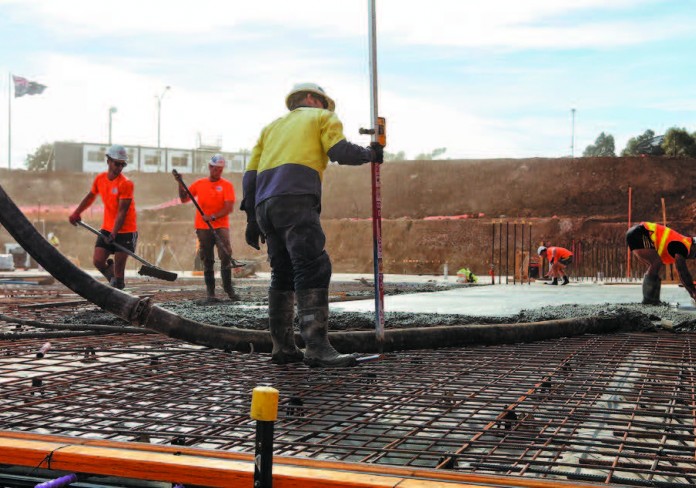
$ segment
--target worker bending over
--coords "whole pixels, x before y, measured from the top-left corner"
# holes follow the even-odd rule
[[[554,246],[548,248],[542,245],[538,249],[538,255],[543,258],[547,259],[551,267],[548,275],[553,278],[552,282],[546,284],[554,285],[558,285],[558,277],[563,279],[562,285],[566,285],[569,283],[569,279],[565,271],[566,267],[572,263],[573,259],[573,253],[569,250],[562,247]]]
[[[626,236],[627,245],[637,259],[648,266],[642,282],[643,304],[657,305],[661,303],[660,299],[661,281],[660,274],[665,264],[675,264],[677,269],[680,281],[692,299],[696,301],[696,288],[687,266],[686,259],[692,259],[696,257],[696,246],[694,246],[694,238],[682,235],[667,227],[651,222],[642,222],[628,229]]]

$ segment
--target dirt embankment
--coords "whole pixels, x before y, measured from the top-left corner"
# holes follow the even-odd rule
[[[389,273],[440,273],[446,261],[453,273],[459,266],[470,266],[477,274],[484,274],[491,259],[492,223],[499,231],[503,222],[508,241],[513,239],[513,224],[525,223],[525,248],[534,247],[542,241],[568,246],[572,241],[620,243],[627,226],[629,186],[632,190],[632,221],[651,220],[662,222],[662,198],[668,223],[684,233],[696,233],[692,223],[696,210],[693,200],[696,181],[696,160],[659,158],[577,158],[573,159],[518,159],[396,162],[382,165],[384,272]],[[369,167],[344,167],[331,165],[325,174],[322,218],[328,239],[327,246],[336,272],[371,272],[372,265],[371,193]],[[67,215],[88,191],[93,174],[40,173],[0,170],[0,183],[17,204],[23,207],[42,231],[56,230],[61,239],[63,252],[89,265],[91,260],[92,236],[66,223]],[[161,249],[164,236],[182,268],[192,268],[195,249],[195,237],[192,226],[194,207],[178,205],[158,210],[147,209],[176,198],[176,185],[170,174],[129,173],[136,186],[135,199],[139,209],[140,253],[154,260]],[[263,260],[265,254],[247,247],[243,240],[244,219],[237,207],[233,217],[233,244],[236,258]],[[233,183],[241,199],[241,174],[225,174]],[[85,219],[98,226],[101,218],[99,212],[85,212]],[[178,267],[167,251],[163,256],[162,265]],[[0,233],[0,245],[12,240],[3,229]],[[428,218],[464,215],[468,218],[434,220]],[[203,175],[185,175],[188,182]],[[529,223],[532,228],[531,247],[528,236]]]

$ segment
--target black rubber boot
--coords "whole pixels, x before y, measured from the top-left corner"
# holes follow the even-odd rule
[[[563,283],[562,281],[561,285],[567,285],[569,283],[569,279],[567,275],[564,275],[563,278]]]
[[[232,270],[228,268],[229,269],[221,269],[221,276],[223,288],[225,292],[232,301],[237,301],[240,299],[235,290],[232,283]]]
[[[215,297],[215,283],[214,270],[212,271],[204,271],[204,280],[206,287],[207,301],[211,302],[218,301]]]
[[[125,288],[125,282],[124,278],[120,278],[112,277],[110,280],[110,285],[115,288],[121,290]]]
[[[659,276],[656,276],[645,274],[643,280],[642,285],[643,299],[642,304],[651,305],[661,305],[660,297],[661,285],[661,280]]]
[[[304,358],[303,352],[295,345],[293,325],[294,317],[294,303],[295,293],[292,291],[281,291],[269,289],[268,301],[269,303],[269,328],[273,344],[271,360],[276,364],[282,364],[302,362]]]
[[[103,271],[99,270],[109,283],[111,283],[111,281],[114,276],[113,267],[114,269],[114,263],[113,259],[110,258],[106,260],[107,267],[106,267]]]
[[[296,293],[301,335],[305,343],[304,363],[311,367],[351,367],[357,364],[356,356],[352,354],[339,354],[328,341],[328,288],[316,289],[298,290]]]
[[[553,278],[552,282],[548,283],[548,282],[545,284],[550,285],[558,285],[558,280],[557,278]]]

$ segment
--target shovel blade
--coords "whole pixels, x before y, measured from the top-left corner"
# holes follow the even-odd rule
[[[177,274],[172,272],[167,271],[156,267],[151,266],[143,265],[137,273],[144,276],[149,276],[167,281],[175,281],[177,278]]]

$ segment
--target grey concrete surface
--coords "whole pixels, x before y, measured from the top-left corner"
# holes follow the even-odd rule
[[[471,316],[513,316],[521,311],[551,306],[555,307],[566,305],[639,304],[642,299],[641,284],[610,284],[586,282],[572,283],[565,286],[557,286],[545,285],[542,281],[530,284],[518,285],[478,285],[464,288],[450,289],[439,292],[429,293],[407,294],[385,297],[384,312],[397,312],[451,314],[463,314]],[[673,284],[667,284],[662,287],[661,299],[675,307],[686,310],[693,309],[691,299],[683,288]],[[348,302],[331,303],[332,310],[350,312],[367,312],[374,311],[374,299]]]

